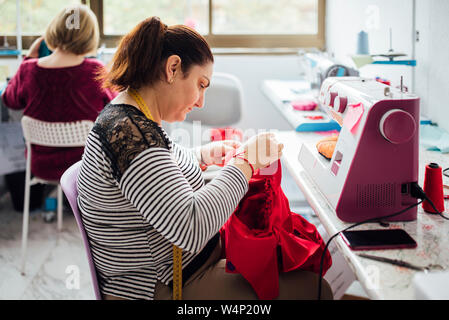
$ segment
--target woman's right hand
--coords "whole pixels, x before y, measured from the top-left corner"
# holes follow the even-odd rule
[[[279,159],[282,156],[283,144],[277,141],[274,133],[265,132],[254,136],[247,140],[241,147],[237,152],[238,153],[244,152],[243,157],[247,159],[253,166],[255,170],[263,168],[268,166]]]
[[[39,48],[44,38],[45,37],[41,36],[35,40],[30,47],[27,57],[34,58],[38,58],[39,56]]]

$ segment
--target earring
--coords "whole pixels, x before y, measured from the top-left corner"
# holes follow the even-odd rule
[[[174,80],[173,79],[172,77],[168,82],[170,83],[168,84],[172,84]]]

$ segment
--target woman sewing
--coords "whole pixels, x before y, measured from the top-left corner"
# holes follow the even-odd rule
[[[274,136],[266,133],[255,136],[242,145],[231,141],[208,144],[195,151],[173,143],[161,126],[162,120],[169,122],[182,121],[193,108],[203,106],[204,94],[212,76],[214,58],[204,38],[195,31],[180,25],[167,27],[156,16],[143,21],[121,40],[113,60],[110,72],[104,76],[106,86],[118,89],[120,93],[100,114],[86,144],[81,170],[78,179],[79,203],[84,225],[89,237],[95,263],[99,274],[100,288],[105,299],[172,299],[173,255],[182,252],[182,294],[184,299],[257,299],[251,287],[241,275],[226,273],[220,259],[221,249],[219,230],[248,190],[248,182],[255,170],[266,166],[280,158],[283,146],[277,142]],[[291,272],[280,278],[280,298],[315,298],[316,292],[317,276],[306,272]],[[205,186],[199,164],[224,164],[222,159],[230,151],[237,155],[226,163],[218,176]],[[263,143],[272,151],[263,161],[256,157],[248,157]]]

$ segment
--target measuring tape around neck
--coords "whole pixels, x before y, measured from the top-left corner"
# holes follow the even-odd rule
[[[154,119],[151,114],[147,105],[143,99],[137,91],[137,90],[130,88],[128,88],[127,92],[134,100],[137,104],[141,112],[142,111],[144,113],[147,118],[153,121],[154,121]]]
[[[173,244],[173,300],[182,300],[182,249]],[[137,104],[139,108],[145,115],[149,119],[153,121],[154,120],[150,112],[148,107],[142,98],[137,91],[131,88],[128,88],[127,93],[134,99]]]

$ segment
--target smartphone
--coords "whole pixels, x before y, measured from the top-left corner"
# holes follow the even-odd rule
[[[353,250],[374,250],[393,249],[416,248],[417,244],[413,238],[404,230],[400,229],[377,229],[373,230],[346,231],[342,232],[341,235],[346,244]]]

